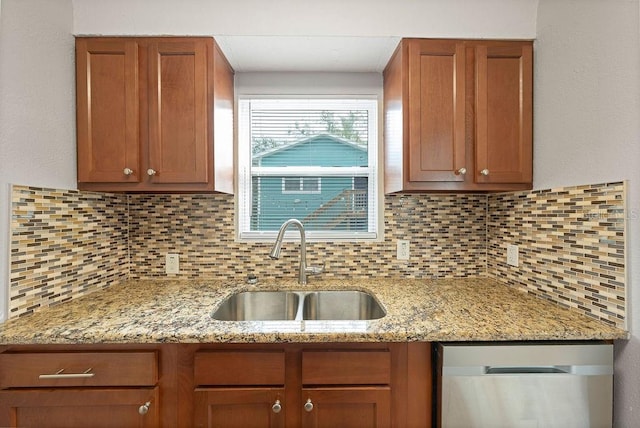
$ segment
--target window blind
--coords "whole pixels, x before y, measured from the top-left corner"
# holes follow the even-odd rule
[[[273,237],[283,222],[294,217],[304,223],[309,239],[371,239],[376,237],[377,225],[377,103],[375,99],[247,99],[239,99],[239,234],[241,239],[266,238]]]

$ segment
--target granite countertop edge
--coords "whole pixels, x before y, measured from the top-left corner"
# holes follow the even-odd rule
[[[293,281],[266,279],[254,285],[232,280],[217,279],[179,280],[174,279],[128,280],[62,304],[39,310],[32,314],[8,320],[0,326],[0,345],[56,344],[136,344],[159,343],[309,343],[318,342],[509,341],[613,340],[629,338],[628,332],[582,314],[528,294],[488,277],[451,279],[324,279],[302,286]],[[384,318],[368,321],[258,321],[236,322],[212,320],[210,314],[227,297],[239,291],[276,289],[311,291],[333,289],[363,290],[373,293],[388,313]]]

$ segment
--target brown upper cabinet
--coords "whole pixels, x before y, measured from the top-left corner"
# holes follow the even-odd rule
[[[384,72],[385,152],[385,193],[432,191],[494,191],[532,189],[532,55],[532,41],[506,41],[403,39],[396,50]]]
[[[82,37],[76,39],[78,189],[84,190],[126,192],[217,192],[233,193],[233,129],[234,71],[213,39],[205,37]]]

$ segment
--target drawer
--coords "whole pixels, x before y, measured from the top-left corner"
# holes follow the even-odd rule
[[[250,385],[284,385],[285,379],[285,355],[283,351],[241,351],[237,352],[229,351],[203,351],[195,353],[194,372],[195,385],[205,386]]]
[[[157,354],[153,352],[72,352],[68,353],[6,353],[0,354],[0,388],[74,386],[152,386],[157,383],[158,377]]]
[[[302,384],[307,385],[382,385],[390,383],[391,373],[391,358],[389,350],[374,350],[370,351],[304,351],[302,355]]]

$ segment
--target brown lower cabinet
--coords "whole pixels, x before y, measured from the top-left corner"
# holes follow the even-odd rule
[[[197,388],[194,393],[195,409],[194,417],[196,426],[240,428],[285,427],[285,419],[282,410],[282,404],[285,388],[272,388],[264,387],[244,388],[240,387],[226,388]]]
[[[146,414],[140,414],[140,407],[147,403],[158,403],[158,388],[118,389],[59,389],[44,389],[9,391],[0,392],[0,406],[2,410],[1,426],[14,427],[42,427],[77,428],[93,427],[97,428],[128,427],[152,427],[161,426],[157,406],[150,407]]]
[[[177,344],[121,345],[26,345],[0,347],[0,426],[77,427],[256,427],[428,427],[431,423],[431,367],[429,343],[292,343],[288,344]]]
[[[302,420],[302,427],[324,428],[339,427],[351,428],[366,427],[392,427],[391,408],[391,389],[388,385],[379,387],[338,387],[316,388],[304,388],[302,394],[303,400],[310,410],[303,413]]]

